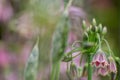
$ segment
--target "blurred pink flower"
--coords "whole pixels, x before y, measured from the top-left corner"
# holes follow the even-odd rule
[[[73,42],[77,40],[77,37],[74,32],[70,31],[72,32],[69,32],[68,39],[68,44],[73,44]]]
[[[7,77],[6,75],[6,80],[19,80],[17,75],[16,72],[11,72]]]
[[[4,48],[0,47],[0,66],[4,67],[8,65],[9,63],[9,58],[8,53]]]
[[[13,10],[10,4],[3,4],[1,1],[0,6],[0,21],[3,22],[9,21],[13,14]]]
[[[78,7],[72,6],[69,8],[69,14],[72,15],[86,19],[86,14],[83,9]]]

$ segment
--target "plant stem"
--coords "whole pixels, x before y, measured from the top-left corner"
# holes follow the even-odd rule
[[[58,62],[56,70],[56,79],[54,80],[59,80],[60,70],[60,62]]]
[[[91,64],[92,56],[91,54],[88,54],[88,80],[92,80],[92,68]]]
[[[53,64],[52,68],[51,79],[49,80],[59,80],[60,68],[60,61],[58,62]]]

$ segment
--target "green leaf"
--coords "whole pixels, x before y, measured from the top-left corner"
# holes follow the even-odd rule
[[[64,52],[66,47],[68,34],[70,27],[68,21],[69,23],[68,16],[64,15],[62,15],[62,16],[58,24],[57,24],[55,32],[53,36],[52,44],[52,48],[51,52],[52,56],[52,69],[51,76],[51,80],[59,80],[60,66],[60,60],[61,62],[63,55],[64,57]]]
[[[24,75],[25,80],[36,80],[37,76],[38,66],[39,52],[38,44],[39,40],[40,39],[38,39],[34,47],[33,48],[33,49],[29,57],[25,68]]]
[[[68,21],[68,17],[67,17],[63,15],[58,24],[56,27],[55,33],[54,33],[53,37],[52,46],[52,50],[51,50],[53,62],[57,62],[57,61],[61,60],[62,56],[63,58],[65,48],[66,48],[68,34],[70,26],[67,24],[69,24]]]

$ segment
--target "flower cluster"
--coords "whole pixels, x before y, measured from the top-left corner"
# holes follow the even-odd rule
[[[111,73],[117,73],[116,63],[115,62],[112,56],[110,56],[107,58],[105,53],[100,49],[99,49],[93,57],[92,63],[93,67],[94,65],[97,70],[98,74],[105,76],[109,73],[113,72]]]

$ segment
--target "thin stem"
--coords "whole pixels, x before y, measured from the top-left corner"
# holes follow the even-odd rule
[[[92,55],[90,54],[88,54],[88,80],[92,80],[92,65],[91,67]]]
[[[60,62],[58,62],[56,66],[56,75],[55,78],[56,76],[55,80],[59,80],[60,70]]]
[[[56,65],[54,63],[52,66],[52,70],[51,79],[49,80],[54,80],[55,79],[56,69]]]
[[[71,5],[72,5],[72,1],[74,0],[69,0],[69,1],[64,11],[64,14],[68,14],[68,10]]]
[[[99,49],[101,49],[101,42],[100,35],[98,33],[97,35],[99,43]]]
[[[74,58],[80,55],[82,53],[79,52],[78,54],[72,57],[73,58]]]
[[[103,39],[103,40],[106,44],[110,53],[111,56],[112,51],[109,44],[107,40]]]
[[[68,4],[67,5],[65,10],[69,10],[68,9],[71,5],[73,0],[69,0]]]
[[[58,63],[54,63],[52,67],[52,71],[51,78],[50,80],[59,80],[60,68],[60,62],[56,62]]]
[[[67,56],[72,55],[70,54],[83,50],[79,47],[74,49],[73,49],[69,52],[65,53]]]
[[[76,44],[77,43],[81,43],[83,41],[75,41],[72,45],[72,47],[73,49]]]

